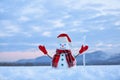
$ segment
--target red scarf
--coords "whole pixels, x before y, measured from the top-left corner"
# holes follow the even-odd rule
[[[68,67],[70,67],[74,66],[74,63],[75,59],[72,55],[70,50],[61,50],[57,49],[56,52],[56,53],[53,58],[52,62],[52,66],[55,67],[57,67],[59,61],[60,55],[60,54],[64,53],[62,54],[65,54],[68,65]]]

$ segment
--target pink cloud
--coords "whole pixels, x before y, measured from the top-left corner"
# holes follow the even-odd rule
[[[32,52],[28,51],[23,51],[25,52],[21,51],[16,51],[18,52],[1,52],[0,55],[0,62],[5,61],[16,61],[22,59],[30,59],[38,57],[44,55],[39,51],[30,51]]]

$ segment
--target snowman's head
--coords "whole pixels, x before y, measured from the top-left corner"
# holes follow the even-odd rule
[[[70,49],[70,45],[67,43],[59,43],[58,46],[59,49]]]
[[[58,48],[61,49],[70,49],[71,45],[71,40],[67,34],[63,33],[59,35],[58,35],[57,39],[58,37]]]

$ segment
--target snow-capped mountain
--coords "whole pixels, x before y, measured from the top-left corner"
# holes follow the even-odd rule
[[[109,59],[109,55],[108,57],[107,53],[100,51],[96,51],[91,53],[86,53],[85,55],[86,65],[102,65],[105,64],[103,65],[107,64],[107,59]],[[83,56],[80,56],[80,55],[76,58],[78,62],[77,64],[80,64],[78,65],[82,64],[82,62]]]
[[[15,63],[21,64],[25,64],[28,63],[32,65],[50,65],[51,61],[51,59],[47,56],[40,56],[42,57],[38,57],[34,59],[25,59],[19,60]]]

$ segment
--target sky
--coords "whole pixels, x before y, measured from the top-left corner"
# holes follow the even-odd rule
[[[61,33],[66,33],[71,37],[72,41],[72,48],[77,49],[75,48],[79,49],[82,44],[88,44],[89,48],[88,52],[91,51],[101,50],[106,52],[115,53],[119,53],[120,51],[120,4],[119,6],[120,1],[118,0],[103,0],[105,1],[97,0],[1,0],[0,3],[0,61],[11,61],[20,59],[25,58],[25,59],[29,58],[33,58],[44,55],[38,50],[38,45],[41,45],[39,44],[45,45],[48,50],[55,50],[57,45],[57,39],[56,37]]]

